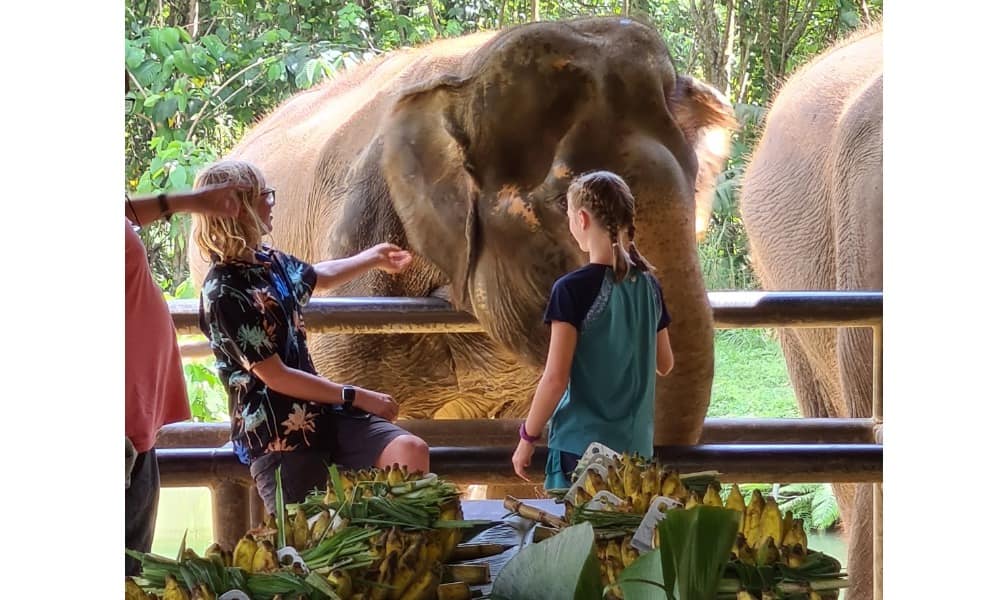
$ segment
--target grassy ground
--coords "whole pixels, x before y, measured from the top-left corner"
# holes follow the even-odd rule
[[[799,414],[781,350],[771,330],[759,329],[738,329],[734,330],[719,330],[716,334],[716,367],[711,402],[708,413],[708,417],[723,417],[796,418]]]

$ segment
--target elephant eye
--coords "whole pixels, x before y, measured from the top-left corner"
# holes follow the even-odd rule
[[[563,213],[567,210],[568,206],[568,199],[566,193],[562,192],[557,195],[554,199],[555,203]]]

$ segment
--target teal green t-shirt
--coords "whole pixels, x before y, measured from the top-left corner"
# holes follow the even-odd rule
[[[569,384],[550,421],[545,488],[569,487],[561,467],[560,452],[581,455],[591,442],[599,442],[618,452],[627,452],[650,456],[653,448],[653,410],[656,370],[656,337],[659,330],[669,325],[670,320],[658,281],[649,273],[632,268],[621,282],[615,283],[611,266],[591,263],[562,277],[554,285],[545,316],[545,322],[562,321],[572,324],[579,332],[572,362]]]

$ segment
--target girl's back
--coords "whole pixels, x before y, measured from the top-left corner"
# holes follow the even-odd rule
[[[670,322],[658,283],[650,273],[631,268],[622,281],[616,283],[610,265],[589,264],[564,276],[555,285],[546,320],[566,321],[575,325],[579,333],[571,367],[570,383],[553,417],[552,425],[557,439],[550,439],[550,445],[580,455],[591,441],[599,441],[620,451],[639,452],[648,456],[652,449],[652,429],[646,425],[652,422],[656,366],[656,334]],[[579,432],[587,435],[574,435],[569,432]]]

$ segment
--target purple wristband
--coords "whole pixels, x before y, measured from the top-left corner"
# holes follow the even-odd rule
[[[526,432],[525,422],[522,422],[519,429],[519,435],[521,439],[530,443],[534,443],[541,439],[541,435],[535,436],[531,436]]]

